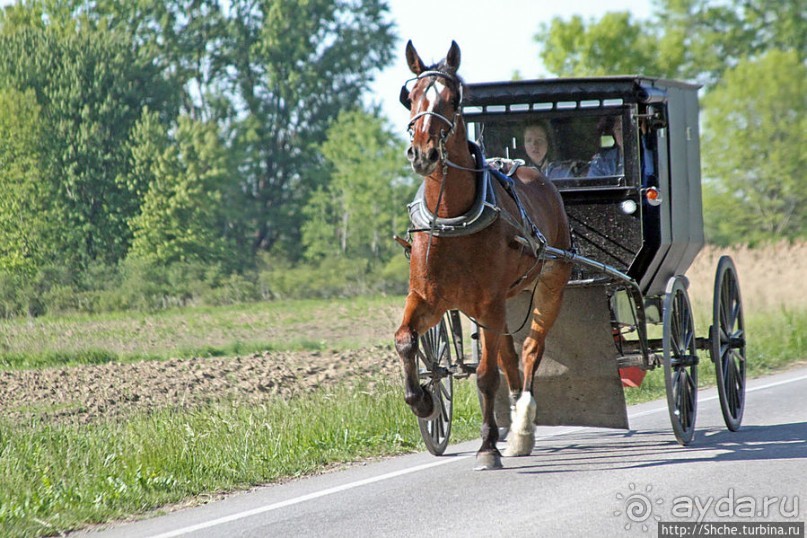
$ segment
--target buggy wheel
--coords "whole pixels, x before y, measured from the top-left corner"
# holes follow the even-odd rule
[[[419,429],[429,452],[435,455],[442,455],[447,447],[449,440],[453,415],[453,380],[450,368],[450,348],[445,318],[420,337],[420,344],[417,355],[419,376],[424,388],[430,392],[435,406],[435,412],[431,418],[418,418]]]
[[[722,256],[718,263],[715,280],[713,314],[713,324],[710,330],[710,354],[715,366],[720,404],[725,423],[729,430],[735,431],[739,429],[744,411],[746,376],[746,340],[741,295],[735,267],[730,256]]]
[[[696,352],[696,341],[693,316],[683,275],[670,278],[667,286],[663,309],[663,354],[666,390],[669,414],[676,439],[682,445],[688,445],[693,438],[697,407],[697,388],[698,384],[697,373],[698,358]]]

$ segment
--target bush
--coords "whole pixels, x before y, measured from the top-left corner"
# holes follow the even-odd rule
[[[3,273],[0,273],[0,315],[4,318],[8,318],[20,315],[24,312],[21,304],[20,289],[18,283],[18,278],[8,273]]]
[[[211,288],[201,296],[204,303],[217,306],[249,302],[253,302],[261,299],[261,295],[259,291],[259,287],[254,280],[243,275],[237,274],[231,274],[223,279],[217,286]]]
[[[380,287],[379,291],[386,294],[393,294],[402,295],[406,294],[408,290],[409,274],[409,263],[407,258],[402,253],[392,258],[384,267],[380,273]]]
[[[368,263],[364,260],[350,260],[342,258],[323,261],[318,265],[301,265],[294,268],[282,263],[272,268],[262,271],[259,275],[260,286],[271,299],[351,297],[367,293],[371,290],[368,272]]]
[[[284,257],[264,255],[255,269],[243,273],[229,272],[222,266],[197,263],[178,263],[162,266],[140,260],[126,260],[117,266],[95,264],[78,274],[56,266],[45,267],[35,275],[28,277],[0,272],[0,317],[34,316],[72,312],[94,313],[131,310],[149,312],[195,305],[227,305],[264,300],[350,297],[372,294],[406,293],[408,278],[408,263],[404,255],[398,255],[384,265],[373,266],[367,259],[334,258],[312,265],[293,265]]]

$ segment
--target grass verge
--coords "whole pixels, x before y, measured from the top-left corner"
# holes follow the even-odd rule
[[[252,407],[221,404],[178,413],[172,410],[134,416],[127,421],[82,425],[33,423],[19,425],[0,421],[0,528],[4,537],[48,535],[151,510],[200,494],[222,492],[317,472],[335,464],[420,450],[423,445],[414,417],[404,403],[400,386],[382,382],[371,389],[349,390],[345,387],[284,401],[278,399],[266,405]],[[479,423],[477,398],[471,383],[457,384],[453,439],[466,439],[478,436]]]

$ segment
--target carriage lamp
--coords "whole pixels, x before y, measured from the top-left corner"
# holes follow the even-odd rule
[[[621,202],[620,208],[623,213],[627,215],[631,215],[635,213],[638,209],[638,205],[633,199],[628,199]]]
[[[648,187],[645,191],[645,198],[648,204],[655,207],[660,205],[662,201],[661,194],[659,190],[655,187]]]

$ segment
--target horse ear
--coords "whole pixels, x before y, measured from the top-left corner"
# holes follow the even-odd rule
[[[426,70],[426,67],[419,55],[415,49],[411,40],[409,40],[406,46],[406,57],[407,63],[410,69],[415,75],[419,75]]]
[[[446,58],[447,65],[451,68],[456,72],[459,67],[461,59],[461,54],[460,49],[456,42],[452,40],[451,46],[447,55]]]

